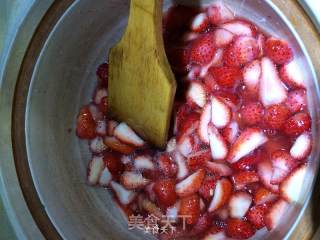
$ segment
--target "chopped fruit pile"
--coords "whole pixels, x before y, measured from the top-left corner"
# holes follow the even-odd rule
[[[140,214],[145,217],[151,214],[158,217],[169,216],[174,220],[175,232],[167,234],[159,234],[159,239],[187,239],[195,236],[199,239],[248,239],[265,226],[270,231],[275,228],[286,211],[290,203],[298,201],[312,146],[311,121],[307,106],[305,79],[294,57],[294,52],[285,40],[277,39],[262,32],[251,22],[237,17],[230,9],[221,3],[215,3],[203,9],[198,9],[181,6],[172,7],[164,19],[164,38],[167,55],[178,82],[178,90],[175,103],[172,131],[165,150],[155,149],[138,136],[125,122],[119,123],[107,117],[107,92],[108,66],[105,62],[97,70],[99,82],[91,103],[80,110],[77,120],[77,134],[79,138],[88,139],[93,158],[88,165],[88,184],[110,188],[117,202],[128,216]],[[179,216],[188,216],[184,224]]]

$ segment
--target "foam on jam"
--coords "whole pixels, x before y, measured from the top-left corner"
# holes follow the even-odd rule
[[[117,204],[122,208],[126,215],[140,215],[146,217],[151,214],[161,219],[164,215],[176,220],[172,225],[176,228],[173,233],[157,235],[162,239],[191,238],[195,236],[199,239],[222,239],[226,238],[247,239],[254,235],[258,230],[266,228],[270,231],[276,228],[281,218],[290,204],[299,200],[302,181],[307,171],[308,158],[312,147],[311,122],[306,99],[307,92],[302,72],[295,60],[293,51],[285,40],[275,38],[264,33],[251,22],[238,17],[226,6],[219,2],[202,9],[177,6],[171,8],[164,19],[164,38],[167,55],[178,82],[178,90],[175,103],[172,128],[166,150],[155,149],[138,136],[125,122],[120,123],[107,116],[107,92],[108,66],[105,62],[96,70],[99,81],[91,103],[81,108],[77,121],[77,134],[79,138],[88,139],[92,157],[88,165],[88,184],[95,186],[106,187],[113,193]],[[187,216],[184,229],[182,220],[179,216]]]

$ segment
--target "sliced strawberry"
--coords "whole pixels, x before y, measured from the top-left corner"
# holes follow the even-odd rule
[[[198,38],[192,43],[190,55],[190,61],[197,64],[204,65],[210,62],[214,56],[216,51],[216,48],[214,44],[214,41],[212,33],[207,33],[205,34],[204,34]]]
[[[203,213],[205,214],[200,214],[200,215],[197,222],[196,223],[192,228],[190,231],[190,236],[198,236],[207,230],[212,224],[212,217],[207,213]],[[201,205],[201,198],[200,200],[200,207]]]
[[[99,156],[94,156],[90,162],[88,166],[87,173],[88,179],[88,183],[91,185],[95,185],[97,184],[100,177],[102,170],[103,172],[104,166],[103,157]]]
[[[90,104],[89,103],[88,108],[92,117],[95,122],[97,122],[104,119],[104,115],[103,112],[101,112],[99,108],[94,104]]]
[[[214,212],[215,213],[215,217],[216,215],[220,220],[225,221],[228,219],[230,214],[229,215],[230,210],[229,212],[229,205],[228,207],[227,205],[219,209]]]
[[[119,123],[113,120],[109,120],[107,123],[107,133],[109,136],[113,136],[115,128],[119,125]]]
[[[127,205],[133,201],[136,196],[136,194],[134,191],[128,190],[125,188],[120,184],[114,181],[111,181],[110,186],[111,184],[111,187],[115,193],[117,197],[121,204],[126,205]]]
[[[272,37],[271,37],[266,40],[264,50],[265,51],[265,55],[270,58],[274,62],[277,64],[284,64],[290,62],[293,58],[293,54],[292,49],[291,49],[286,41],[280,39],[276,39]]]
[[[259,176],[256,172],[252,171],[243,171],[238,173],[234,174],[232,180],[233,178],[234,185],[237,190],[244,189],[246,185],[260,181]]]
[[[181,179],[185,178],[188,174],[189,173],[186,162],[185,158],[178,152],[177,151],[174,155],[174,159],[177,165],[178,170],[177,175],[177,179]]]
[[[177,133],[177,137],[178,143],[181,139],[181,137],[189,136],[190,135],[197,129],[199,125],[200,117],[199,113],[195,112],[190,112],[192,113],[187,114],[184,118],[179,121],[179,125],[177,127],[178,132]]]
[[[209,71],[214,78],[215,81],[222,87],[232,88],[236,86],[241,80],[242,78],[242,74],[240,68],[236,67],[233,67],[223,66],[221,67],[211,67],[209,70]]]
[[[194,104],[202,108],[206,103],[206,98],[207,93],[205,88],[203,84],[199,82],[192,82],[190,85],[188,90],[186,94],[187,101],[192,104]]]
[[[100,186],[105,187],[107,187],[110,183],[112,179],[112,176],[108,168],[105,166],[100,175],[99,180],[98,182]]]
[[[280,199],[272,205],[272,206],[267,213],[264,218],[264,221],[266,225],[268,230],[270,231],[276,228],[276,227],[280,222],[281,219],[285,214],[289,206],[289,203],[284,200]]]
[[[101,81],[103,85],[107,87],[108,85],[108,63],[104,63],[100,65],[97,69],[96,74]]]
[[[143,177],[141,173],[138,173],[125,171],[121,176],[120,180],[122,185],[127,189],[130,190],[143,188],[144,187],[150,183],[150,180],[147,179]]]
[[[211,160],[211,154],[210,150],[206,149],[200,151],[198,151],[189,155],[187,160],[188,168],[191,170],[196,170],[203,167],[205,164],[207,162]]]
[[[280,68],[280,76],[282,80],[288,87],[293,88],[306,88],[305,78],[302,71],[299,63],[295,60],[294,60],[287,64],[286,64]]]
[[[305,109],[307,105],[307,102],[306,91],[302,89],[300,89],[298,90],[290,91],[288,95],[288,97],[285,102],[286,107],[290,110],[291,113],[295,113],[301,111]]]
[[[201,34],[197,32],[187,32],[183,34],[182,41],[185,43],[189,43],[198,38]]]
[[[260,51],[259,57],[262,57],[264,54],[264,47],[266,39],[266,37],[262,34],[261,33],[257,36],[257,40],[259,48],[259,53]]]
[[[275,194],[267,189],[263,187],[259,187],[254,193],[253,200],[255,205],[259,205],[274,201],[274,200],[279,196]]]
[[[245,36],[241,36],[234,39],[233,43],[229,45],[229,46],[226,50],[224,56],[224,63],[228,66],[241,66],[254,60],[258,57],[259,52],[258,45],[256,39],[251,37]]]
[[[103,136],[107,135],[107,124],[105,120],[100,120],[96,122],[96,131],[97,135],[102,136],[100,137],[105,137]]]
[[[203,169],[199,169],[199,170],[189,176],[185,179],[180,182],[176,185],[176,192],[178,196],[183,197],[191,195],[197,192],[201,186],[203,180],[205,175],[205,171]]]
[[[154,164],[150,155],[144,154],[145,155],[141,155],[135,156],[134,161],[134,165],[135,169],[140,170],[154,170],[155,168]]]
[[[211,101],[211,121],[217,129],[218,128],[223,128],[227,126],[231,120],[232,114],[231,115],[231,110],[220,98],[212,96]]]
[[[274,192],[278,192],[279,191],[279,187],[280,186],[271,184],[271,180],[273,172],[273,168],[272,167],[271,162],[267,161],[262,161],[264,162],[261,162],[257,165],[258,173],[260,177],[261,181],[264,185],[267,188]]]
[[[77,118],[77,122],[76,131],[77,135],[79,138],[88,139],[92,139],[96,137],[96,123],[94,119],[93,118],[88,106],[85,106],[81,108],[79,114]]]
[[[145,143],[127,124],[123,122],[122,121],[114,130],[114,136],[118,138],[121,141],[125,143],[136,147],[140,147],[144,145]]]
[[[238,105],[240,102],[239,96],[234,93],[231,92],[227,90],[217,90],[219,91],[214,91],[214,95],[219,98],[230,107],[232,108]]]
[[[195,32],[202,32],[206,31],[209,26],[209,19],[206,13],[200,13],[194,17],[191,24],[191,30]]]
[[[261,103],[259,102],[248,102],[241,107],[240,111],[240,115],[243,122],[248,125],[255,125],[259,124],[262,120],[263,119],[264,109]]]
[[[213,173],[221,177],[222,176],[230,176],[232,173],[232,169],[227,165],[222,163],[210,162],[212,161],[208,162],[207,161],[206,166],[208,171]]]
[[[102,98],[98,106],[99,110],[105,115],[107,114],[108,110],[108,97],[106,96]]]
[[[174,138],[172,138],[167,142],[166,151],[167,152],[169,153],[175,151],[176,147],[176,138],[172,137]]]
[[[223,62],[223,54],[224,50],[222,48],[218,48],[216,51],[214,56],[210,62],[204,66],[201,67],[200,74],[200,78],[207,78],[207,77],[212,75],[208,74],[209,69],[213,67],[217,67],[222,66]],[[210,87],[209,86],[209,90],[214,88]]]
[[[207,11],[208,11],[207,13],[209,17],[210,22],[215,25],[227,22],[234,19],[235,17],[234,13],[223,3],[221,2],[216,2],[208,7]]]
[[[255,230],[253,226],[247,221],[235,218],[229,218],[227,222],[226,230],[225,231],[227,236],[232,238],[239,239],[247,239],[254,235],[255,234]]]
[[[283,198],[289,201],[290,202],[298,202],[301,197],[301,195],[304,191],[304,189],[303,189],[305,177],[308,176],[307,166],[306,165],[302,165],[291,173],[281,184],[280,187],[280,192]]]
[[[229,125],[224,128],[222,132],[222,136],[230,143],[233,143],[236,139],[238,135],[239,131],[239,126],[237,122],[235,121],[233,121],[229,123]]]
[[[116,177],[123,173],[124,169],[124,165],[121,160],[119,156],[120,155],[117,155],[112,153],[106,152],[103,156],[103,160],[105,165],[114,177]]]
[[[220,25],[221,28],[225,29],[234,34],[240,36],[246,36],[253,37],[256,33],[256,29],[254,29],[254,26],[248,22],[241,20],[236,20]]]
[[[186,80],[189,81],[197,81],[199,80],[202,69],[199,65],[191,65],[187,75],[186,76]]]
[[[215,46],[219,48],[222,47],[224,47],[228,45],[232,42],[234,36],[235,35],[230,32],[224,29],[218,29],[214,31],[214,38]]]
[[[226,204],[230,198],[233,190],[232,183],[227,178],[223,178],[218,181],[217,182],[216,187],[214,191],[213,197],[208,209],[209,212],[212,212],[220,208]]]
[[[262,58],[261,63],[261,67],[262,71],[260,81],[260,98],[264,106],[267,107],[274,104],[278,104],[286,100],[287,96],[287,91],[280,79],[275,65],[274,64],[269,58]]]
[[[190,48],[186,46],[174,46],[166,49],[166,53],[171,66],[174,72],[181,73],[186,73],[190,68]]]
[[[229,201],[230,217],[235,218],[243,218],[249,209],[251,205],[252,201],[252,196],[249,194],[245,192],[235,192],[231,197]]]
[[[305,132],[299,136],[295,141],[290,150],[290,153],[293,158],[300,160],[305,158],[310,154],[312,147],[312,140],[311,135],[309,132]]]
[[[211,102],[208,102],[203,109],[200,119],[199,129],[198,130],[198,134],[201,140],[202,141],[207,144],[209,144],[208,126],[208,125],[211,120]]]
[[[160,171],[165,175],[163,176],[170,177],[175,177],[178,171],[176,163],[174,162],[168,154],[164,153],[159,156],[158,161]]]
[[[175,190],[175,180],[171,179],[163,179],[156,182],[155,183],[153,189],[155,193],[158,204],[165,207],[168,207],[172,205],[176,202],[177,196]]]
[[[107,90],[104,88],[99,88],[101,89],[97,89],[96,91],[93,99],[95,104],[98,105],[100,104],[103,98],[107,97],[108,93],[107,95]]]
[[[200,200],[198,195],[194,194],[192,195],[181,198],[180,204],[179,215],[182,216],[189,216],[186,218],[186,222],[188,225],[192,225],[194,224],[198,221],[200,214]]]
[[[199,190],[199,193],[205,200],[210,201],[212,198],[216,184],[216,177],[212,176],[206,176],[203,181],[201,186]]]
[[[104,137],[104,144],[108,146],[111,149],[117,152],[124,154],[130,154],[136,149],[131,146],[128,145],[121,142],[116,138],[114,137],[113,137],[108,136]]]
[[[97,137],[93,139],[90,142],[90,148],[91,152],[96,153],[101,153],[107,149],[107,146],[104,144],[103,139],[102,137]]]
[[[283,126],[286,122],[290,115],[290,112],[288,108],[283,104],[276,104],[268,107],[265,112],[264,121],[270,129],[278,130],[282,129]]]
[[[307,113],[298,113],[288,119],[284,126],[284,131],[287,135],[292,136],[297,136],[301,134],[305,131],[308,131],[311,127],[311,119],[309,114]]]
[[[259,86],[260,79],[261,73],[261,64],[259,60],[256,60],[246,65],[243,70],[243,77],[244,83],[249,90],[254,92],[258,90]]]
[[[259,206],[254,206],[250,208],[246,215],[247,220],[258,230],[264,227],[265,225],[264,217],[268,209],[266,205],[257,205]]]
[[[248,128],[244,130],[231,147],[228,158],[229,163],[234,163],[240,160],[240,159],[256,149],[260,146],[267,142],[268,138],[264,135],[263,131],[257,128]]]
[[[193,142],[194,142],[192,137],[190,136],[184,136],[180,138],[180,139],[177,143],[177,148],[181,154],[185,157],[189,157],[187,156],[192,152],[193,148]]]
[[[156,196],[154,191],[153,188],[155,184],[155,182],[151,182],[151,183],[147,185],[144,189],[149,199],[153,202],[157,201],[156,200]]]
[[[209,140],[211,152],[211,155],[213,159],[218,160],[222,160],[226,158],[228,153],[228,148],[226,143],[224,139],[220,134],[218,130],[214,126],[211,122],[208,126]]]
[[[238,161],[232,164],[231,167],[236,170],[249,171],[254,169],[256,164],[260,161],[261,157],[259,153],[254,153],[250,155],[248,155],[242,158]]]

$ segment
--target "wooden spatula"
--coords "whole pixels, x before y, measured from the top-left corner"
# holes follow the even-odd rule
[[[110,115],[120,121],[124,121],[140,135],[146,140],[159,147],[164,147],[167,139],[172,109],[176,88],[176,82],[165,53],[162,35],[162,0],[131,0],[130,13],[128,24],[126,31],[119,43],[111,49],[109,57],[108,110]]]

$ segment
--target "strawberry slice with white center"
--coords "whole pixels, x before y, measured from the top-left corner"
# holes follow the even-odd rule
[[[89,185],[95,185],[97,184],[102,171],[103,171],[104,167],[104,163],[103,158],[102,156],[94,156],[90,162],[88,166],[87,173],[88,177],[87,177]]]
[[[251,24],[247,22],[240,20],[236,20],[220,25],[220,27],[236,35],[246,36],[250,36],[251,37],[255,35],[255,32],[252,30],[254,30]]]
[[[307,167],[306,165],[303,165],[296,169],[281,183],[280,188],[280,192],[283,198],[289,201],[290,202],[298,202],[301,197],[301,193],[303,192],[303,188],[302,188],[304,183],[305,177],[308,176]]]
[[[98,135],[103,137],[104,136],[107,134],[107,124],[105,120],[99,120],[98,122],[97,120],[96,127],[96,132]]]
[[[122,121],[114,130],[114,136],[118,138],[121,141],[125,143],[136,147],[140,147],[144,145],[145,143],[127,124],[123,122]]]
[[[239,131],[239,126],[237,122],[236,121],[232,121],[227,127],[223,129],[222,134],[222,135],[229,143],[233,143],[236,139],[238,135]]]
[[[280,222],[281,219],[285,214],[289,206],[289,203],[284,200],[280,199],[272,205],[267,214],[265,215],[264,220],[268,230],[270,231],[276,228],[276,227]]]
[[[222,178],[217,182],[213,197],[208,209],[209,212],[212,212],[220,208],[226,204],[230,198],[233,190],[232,187],[232,183],[226,178]]]
[[[200,122],[198,132],[198,134],[201,140],[202,141],[207,144],[209,144],[209,138],[208,129],[208,125],[211,120],[211,101],[204,106],[200,119]]]
[[[275,201],[273,200],[277,199],[278,195],[275,194],[267,189],[263,187],[259,187],[254,193],[253,200],[255,205],[259,205],[264,204],[268,202]]]
[[[133,147],[128,145],[121,142],[115,137],[106,136],[105,138],[104,136],[104,144],[110,148],[111,149],[117,152],[124,154],[130,154],[136,149]]]
[[[208,70],[212,67],[214,67],[221,66],[223,63],[223,56],[224,50],[222,48],[218,48],[214,56],[210,62],[206,65],[201,67],[200,74],[199,73],[200,78],[207,78],[211,76],[212,75],[208,74]],[[210,89],[212,89],[211,86]]]
[[[177,142],[176,143],[176,138],[172,137],[174,138],[172,138],[167,142],[166,151],[167,152],[172,152],[176,150]]]
[[[211,101],[211,122],[213,123],[216,128],[222,128],[226,127],[229,123],[232,115],[231,110],[220,98],[212,96]]]
[[[211,153],[213,159],[217,160],[221,160],[225,159],[228,153],[228,149],[225,141],[221,135],[220,134],[218,130],[214,127],[212,123],[209,123],[208,128],[209,138]]]
[[[202,169],[200,169],[185,179],[180,182],[176,185],[176,191],[177,195],[181,197],[185,197],[193,194],[197,192],[201,186],[201,184],[205,175],[205,171]]]
[[[192,152],[193,146],[193,138],[190,136],[185,136],[181,137],[177,144],[177,148],[181,154],[185,157],[189,157],[187,156]]]
[[[295,88],[306,88],[305,79],[304,81],[305,78],[302,72],[301,68],[299,64],[296,60],[294,60],[289,63],[284,65],[280,70],[280,76],[282,80],[288,87]]]
[[[185,78],[188,81],[194,81],[198,80],[199,77],[201,73],[202,69],[199,65],[194,65],[192,66],[191,67],[191,68]]]
[[[109,120],[107,123],[107,132],[108,136],[112,136],[114,135],[114,131],[115,129],[119,124],[119,123],[113,120]]]
[[[230,176],[232,173],[232,169],[228,166],[226,164],[213,162],[207,162],[206,164],[207,170],[216,174],[221,177],[224,176]]]
[[[199,82],[193,82],[191,83],[186,95],[187,101],[198,106],[202,108],[206,103],[206,93],[207,95],[205,88],[203,84]]]
[[[305,109],[307,105],[307,99],[306,92],[304,89],[300,89],[298,90],[290,91],[288,95],[288,97],[285,102],[286,107],[290,110],[291,113],[296,113]]]
[[[99,185],[103,187],[107,187],[111,181],[112,180],[112,176],[108,168],[106,166],[102,171],[99,178]]]
[[[102,137],[98,137],[94,138],[94,139],[90,141],[90,150],[94,153],[101,153],[107,149],[107,146],[105,145]]]
[[[232,20],[235,18],[235,15],[224,3],[220,2],[216,2],[208,7],[207,12],[210,22],[215,25],[231,21]]]
[[[125,188],[120,184],[114,181],[111,181],[110,186],[111,184],[111,187],[114,191],[117,197],[121,204],[126,205],[127,205],[133,201],[136,196],[136,194],[134,191],[128,190]]]
[[[185,178],[188,174],[189,172],[187,167],[186,160],[181,154],[182,153],[176,152],[174,154],[174,159],[176,163],[178,168],[177,179],[181,179]]]
[[[240,135],[231,147],[228,158],[229,163],[234,163],[238,161],[243,157],[247,155],[268,141],[268,139],[260,128],[246,128]]]
[[[152,157],[149,155],[139,155],[134,158],[134,163],[135,169],[140,170],[154,170],[155,168],[154,163],[152,161]]]
[[[311,150],[312,146],[312,141],[311,134],[307,132],[301,134],[295,141],[290,150],[290,153],[293,158],[300,160],[306,158],[309,154]]]
[[[95,94],[94,99],[95,104],[99,105],[100,104],[102,99],[105,97],[107,97],[108,93],[107,95],[107,90],[103,88],[102,89],[98,89]]]
[[[252,62],[248,64],[247,64],[243,70],[243,79],[244,83],[249,90],[254,92],[258,90],[261,73],[261,65],[259,60],[256,60]]]
[[[234,183],[235,188],[238,190],[243,189],[249,184],[257,182],[260,180],[258,174],[254,171],[243,171],[235,174],[232,179]]]
[[[273,169],[270,161],[262,161],[264,162],[260,162],[257,167],[259,176],[260,176],[261,181],[264,185],[265,187],[269,189],[273,192],[279,192],[279,185],[275,185],[271,184],[271,180],[273,172]]]
[[[207,149],[206,149],[195,152],[189,155],[187,161],[189,170],[196,170],[202,167],[207,162],[211,160],[211,151]]]
[[[261,61],[261,69],[262,71],[260,81],[260,98],[264,106],[267,107],[271,105],[278,104],[286,100],[287,96],[287,91],[280,78],[279,77],[275,64],[268,58],[264,57]]]
[[[228,45],[232,42],[234,36],[235,35],[230,32],[224,29],[216,29],[214,33],[214,40],[215,44],[218,48],[227,46]]]
[[[130,190],[142,188],[149,184],[150,182],[151,181],[143,177],[141,173],[131,172],[126,171],[121,175],[120,179],[121,183],[125,188]]]
[[[203,32],[208,28],[209,24],[209,19],[206,13],[201,13],[197,15],[196,15],[192,21],[191,26],[191,30],[195,32]]]
[[[252,201],[252,196],[249,194],[245,192],[235,192],[231,197],[229,201],[230,216],[234,218],[241,218],[245,216],[251,205]]]

